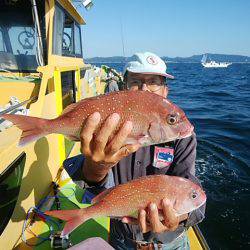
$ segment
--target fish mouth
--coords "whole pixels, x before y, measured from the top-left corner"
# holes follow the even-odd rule
[[[192,131],[191,133],[190,130],[186,130],[188,131],[180,132],[178,137],[180,138],[178,139],[181,139],[189,137],[192,135]]]
[[[179,134],[179,138],[186,138],[192,135],[194,128],[194,127],[191,123],[189,127],[190,128],[188,128],[185,130],[180,132]]]
[[[197,206],[196,208],[198,209],[199,208],[205,204],[206,202],[206,198],[207,200],[206,196],[203,201],[198,205]]]

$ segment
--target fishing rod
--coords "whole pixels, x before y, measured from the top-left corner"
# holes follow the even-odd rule
[[[120,18],[120,27],[121,31],[120,29],[121,33],[121,37],[122,45],[123,52],[124,62],[125,60],[125,47],[124,42],[123,27],[122,18]]]

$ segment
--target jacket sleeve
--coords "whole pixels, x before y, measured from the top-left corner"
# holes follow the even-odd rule
[[[84,161],[84,156],[82,154],[66,159],[63,164],[64,168],[71,178],[73,182],[79,186],[79,187],[84,188],[94,187],[100,189],[105,188],[109,188],[114,186],[114,181],[113,174],[111,170],[109,172],[106,176],[101,182],[96,183],[88,182],[85,178],[82,169]]]
[[[201,185],[198,179],[195,175],[195,167],[196,151],[197,143],[196,136],[197,135],[193,134],[191,136],[183,139],[177,140],[175,143],[174,150],[175,150],[173,163],[170,168],[169,173],[171,175],[183,177],[189,179],[200,186],[202,186]],[[205,218],[205,212],[206,204],[204,204],[204,205],[197,209],[189,213],[188,219],[185,221],[184,225],[187,227],[192,226],[199,223],[200,222]]]

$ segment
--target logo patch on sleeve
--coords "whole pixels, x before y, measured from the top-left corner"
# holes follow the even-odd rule
[[[160,169],[165,167],[170,166],[173,161],[174,157],[174,149],[169,147],[159,147],[155,146],[154,151],[154,157],[153,166]]]

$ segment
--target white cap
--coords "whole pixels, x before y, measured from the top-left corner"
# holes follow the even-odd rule
[[[167,78],[174,79],[174,76],[171,75],[166,73],[167,67],[165,62],[158,56],[153,53],[149,52],[144,52],[142,53],[137,53],[132,56],[136,59],[133,61],[131,61],[127,63],[124,69],[124,75],[126,71],[128,71],[134,73],[150,74],[161,75]]]

